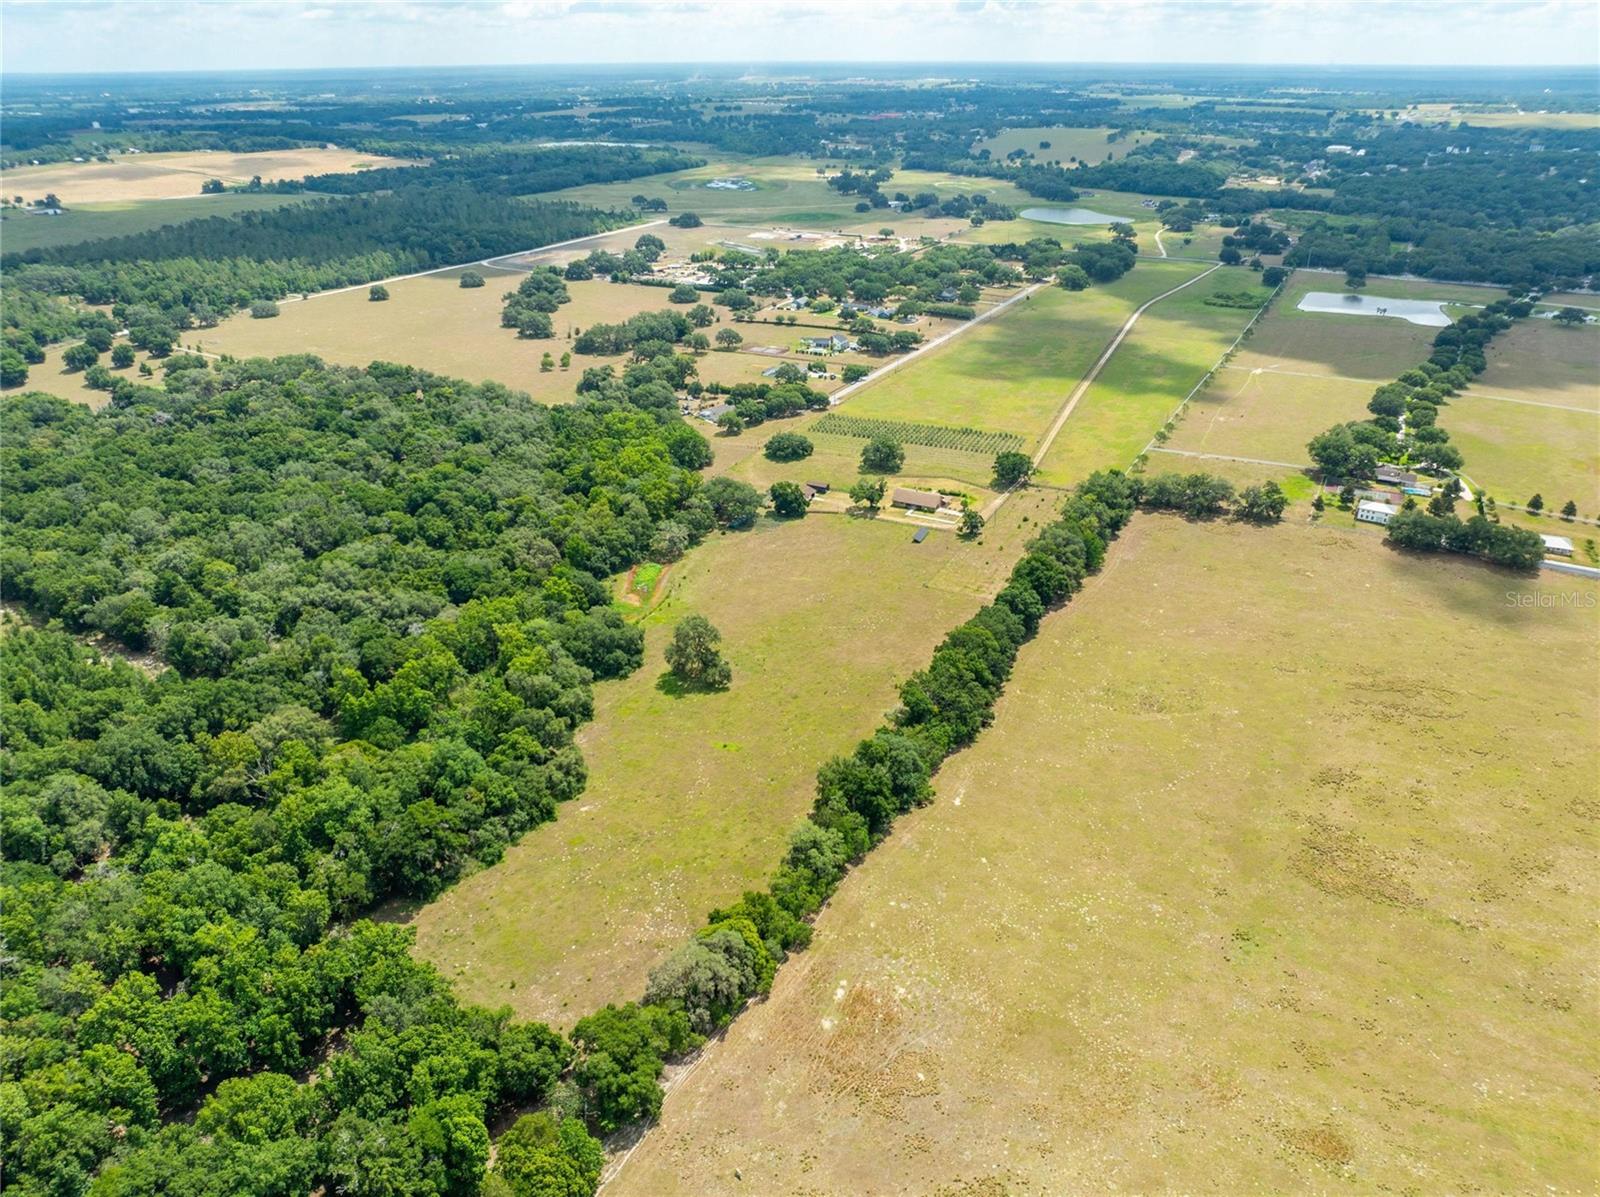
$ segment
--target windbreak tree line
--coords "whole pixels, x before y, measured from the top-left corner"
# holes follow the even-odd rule
[[[544,409],[494,385],[472,386],[405,367],[331,368],[310,357],[174,369],[164,391],[140,389],[98,413],[39,394],[3,404],[3,594],[66,631],[11,631],[0,666],[4,956],[0,968],[6,1051],[0,1091],[7,1187],[18,1193],[476,1194],[488,1155],[487,1119],[544,1103],[602,1127],[612,1107],[609,1053],[456,1001],[440,976],[409,958],[410,931],[359,920],[387,898],[430,896],[544,819],[585,784],[573,730],[591,715],[590,682],[638,667],[643,636],[616,617],[599,577],[653,553],[679,552],[718,521],[694,471],[710,458],[705,440],[679,420],[647,363],[593,383],[574,406]],[[520,1195],[547,1170],[598,1176],[588,1132],[562,1124],[531,1128],[502,1181]],[[95,632],[167,665],[154,675],[81,646]]]

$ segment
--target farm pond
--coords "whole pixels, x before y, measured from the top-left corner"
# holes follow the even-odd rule
[[[1029,208],[1021,211],[1020,216],[1025,219],[1048,223],[1068,225],[1095,225],[1115,223],[1126,218],[1109,215],[1086,208],[1073,207],[1069,208]]]
[[[1392,298],[1367,294],[1337,293],[1314,291],[1304,294],[1297,306],[1298,310],[1316,313],[1358,315],[1402,319],[1414,324],[1431,327],[1447,327],[1452,321],[1443,311],[1443,302]]]

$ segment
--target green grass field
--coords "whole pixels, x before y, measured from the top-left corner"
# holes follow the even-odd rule
[[[1290,376],[1259,370],[1228,369],[1220,370],[1210,386],[1195,396],[1168,443],[1170,448],[1296,464],[1310,464],[1305,447],[1310,438],[1339,422],[1371,418],[1365,407],[1373,392],[1372,384],[1342,379]]]
[[[945,632],[970,614],[998,580],[977,591],[932,582],[967,557],[980,583],[991,576],[980,563],[998,556],[1013,559],[1047,495],[1037,492],[996,521],[979,545],[962,543],[943,531],[914,546],[907,524],[814,514],[792,523],[763,522],[754,532],[717,537],[672,566],[663,597],[646,619],[647,661],[632,677],[596,686],[596,717],[580,736],[590,775],[586,792],[560,810],[557,822],[529,833],[498,865],[463,881],[416,915],[419,954],[439,965],[463,997],[565,1025],[605,1003],[638,997],[650,968],[693,931],[710,909],[764,879],[781,855],[791,826],[809,809],[818,764],[871,729],[895,700],[895,684],[923,662]],[[726,692],[677,696],[659,687],[663,646],[672,626],[689,613],[705,614],[721,631],[734,682]]]
[[[1090,128],[1055,126],[1029,126],[1006,129],[994,137],[979,141],[971,148],[974,155],[986,148],[994,160],[1004,160],[1009,153],[1020,148],[1031,153],[1036,164],[1073,165],[1072,161],[1093,165],[1124,157],[1133,149],[1153,139],[1157,135],[1146,132],[1133,132],[1113,144],[1106,139],[1114,130],[1108,127]],[[1041,148],[1042,140],[1050,143],[1048,148]]]
[[[1232,363],[1243,368],[1258,368],[1386,382],[1427,359],[1437,329],[1412,324],[1401,319],[1299,311],[1296,305],[1308,291],[1343,292],[1343,275],[1297,270],[1286,284],[1270,316],[1252,334]],[[1366,293],[1396,298],[1458,300],[1466,293],[1470,302],[1485,303],[1501,296],[1498,291],[1384,279],[1370,281]]]
[[[1020,435],[1029,449],[1037,444],[1077,381],[1088,371],[1125,320],[1140,304],[1200,271],[1194,264],[1142,262],[1116,283],[1075,293],[1045,287],[988,322],[848,398],[840,410],[852,416],[977,428]]]
[[[991,729],[940,772],[935,803],[904,818],[820,914],[814,942],[668,1096],[662,1119],[607,1189],[619,1196],[757,1192],[1012,1194],[1096,1193],[1591,1192],[1600,1181],[1592,1147],[1594,1077],[1600,1065],[1592,916],[1600,891],[1594,823],[1600,697],[1592,582],[1518,578],[1461,559],[1403,557],[1369,536],[1287,524],[1269,530],[1141,515],[1113,549],[1108,567],[1024,649]]]
[[[1254,315],[1254,311],[1206,305],[1206,296],[1250,288],[1256,275],[1242,267],[1223,267],[1146,311],[1068,418],[1039,467],[1040,481],[1068,486],[1100,468],[1127,468],[1163,423],[1215,363]],[[1192,263],[1140,263],[1128,278],[1145,271],[1168,275],[1167,287],[1204,268]]]
[[[729,449],[726,472],[765,491],[773,482],[786,480],[798,482],[815,481],[827,482],[834,491],[844,492],[862,476],[858,465],[866,440],[815,432],[816,415],[792,420],[772,421],[742,434],[736,441],[749,441],[749,445]],[[994,455],[906,444],[904,466],[888,483],[932,490],[952,490],[968,493],[979,506],[991,497],[990,486]],[[769,461],[758,450],[772,434],[785,431],[801,432],[814,442],[813,455],[798,462],[781,463]],[[713,437],[721,461],[724,446],[731,438]]]
[[[1472,391],[1600,413],[1600,326],[1562,327],[1542,318],[1519,321],[1512,328],[1496,336],[1486,351],[1487,369],[1473,382]]]
[[[1454,397],[1440,413],[1440,423],[1466,458],[1462,473],[1499,500],[1525,504],[1533,493],[1541,493],[1548,507],[1557,508],[1569,499],[1575,500],[1581,513],[1591,518],[1600,510],[1600,414],[1479,398],[1470,392]]]
[[[136,234],[163,226],[213,216],[231,216],[243,212],[280,207],[292,203],[313,201],[315,196],[225,193],[191,198],[100,203],[75,206],[54,217],[24,215],[8,208],[0,219],[0,253],[22,253],[35,249],[48,249],[91,240]]]
[[[613,209],[627,208],[634,194],[665,198],[672,212],[693,211],[704,219],[739,225],[794,225],[832,229],[863,224],[892,226],[904,235],[921,235],[931,222],[886,209],[867,215],[853,210],[858,198],[830,188],[816,164],[784,158],[752,158],[718,155],[704,167],[615,183],[589,184],[542,196]],[[1015,205],[1030,202],[1025,194],[1003,182],[922,171],[898,171],[885,189],[886,193],[932,191],[937,194],[984,192],[996,201]],[[753,190],[723,190],[706,187],[714,179],[740,177],[756,185]]]

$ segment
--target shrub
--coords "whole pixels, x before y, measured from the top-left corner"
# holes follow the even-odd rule
[[[764,455],[770,460],[777,462],[791,462],[801,460],[810,456],[814,450],[813,442],[803,434],[792,432],[781,432],[772,436],[767,442],[764,448]]]

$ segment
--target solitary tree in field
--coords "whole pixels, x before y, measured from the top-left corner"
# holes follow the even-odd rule
[[[806,513],[807,501],[804,491],[799,484],[791,481],[779,481],[772,485],[769,492],[775,514],[784,518],[793,518],[802,516]]]
[[[467,270],[459,277],[459,287],[463,289],[473,289],[485,286],[485,279],[478,271]]]
[[[1352,260],[1346,264],[1346,286],[1351,289],[1358,289],[1365,286],[1367,279],[1367,272],[1364,264],[1358,260]]]
[[[1572,519],[1576,517],[1578,513],[1577,505],[1574,500],[1569,499],[1564,505],[1561,510],[1561,515],[1567,519]]]
[[[570,368],[572,356],[570,352],[563,352],[560,358],[560,365],[561,369],[565,370]]]
[[[977,537],[982,531],[985,521],[981,513],[967,501],[963,505],[963,512],[958,528],[958,535],[965,539],[971,539]]]
[[[867,479],[863,478],[855,482],[849,489],[849,496],[853,503],[875,511],[883,499],[886,489],[886,485],[883,479]]]
[[[374,302],[382,302],[386,301],[390,298],[390,294],[387,288],[379,283],[369,288],[369,301]]]
[[[98,361],[99,352],[85,342],[67,347],[63,354],[63,363],[68,371],[79,370],[85,370],[92,366]]]
[[[722,328],[716,334],[715,339],[718,345],[725,350],[732,350],[744,342],[741,334],[730,328]]]
[[[1537,513],[1543,510],[1544,504],[1541,494],[1535,493],[1528,501],[1526,505],[1528,510],[1531,512]]]
[[[249,310],[252,318],[261,319],[273,318],[279,316],[279,307],[274,301],[262,300],[251,304]]]
[[[705,617],[697,614],[688,616],[678,624],[665,651],[665,658],[671,674],[686,685],[704,689],[724,689],[731,682],[731,670],[719,652],[720,634]]]
[[[1574,326],[1586,323],[1589,315],[1582,309],[1571,306],[1560,308],[1553,318],[1557,323]]]
[[[696,353],[702,353],[710,349],[711,343],[704,333],[696,332],[689,335],[685,340],[687,347]]]
[[[904,449],[899,442],[887,437],[876,437],[869,441],[862,451],[860,463],[860,472],[885,474],[897,472],[904,463]]]
[[[548,350],[541,355],[540,368],[541,372],[549,372],[553,370],[555,366],[555,360],[553,355]]]
[[[1009,487],[1026,480],[1033,473],[1033,463],[1028,455],[1019,451],[1011,450],[1000,453],[996,456],[993,469],[995,483],[1002,488]]]
[[[112,348],[111,359],[113,366],[119,368],[126,368],[134,365],[135,353],[133,346],[125,342],[119,342]]]

